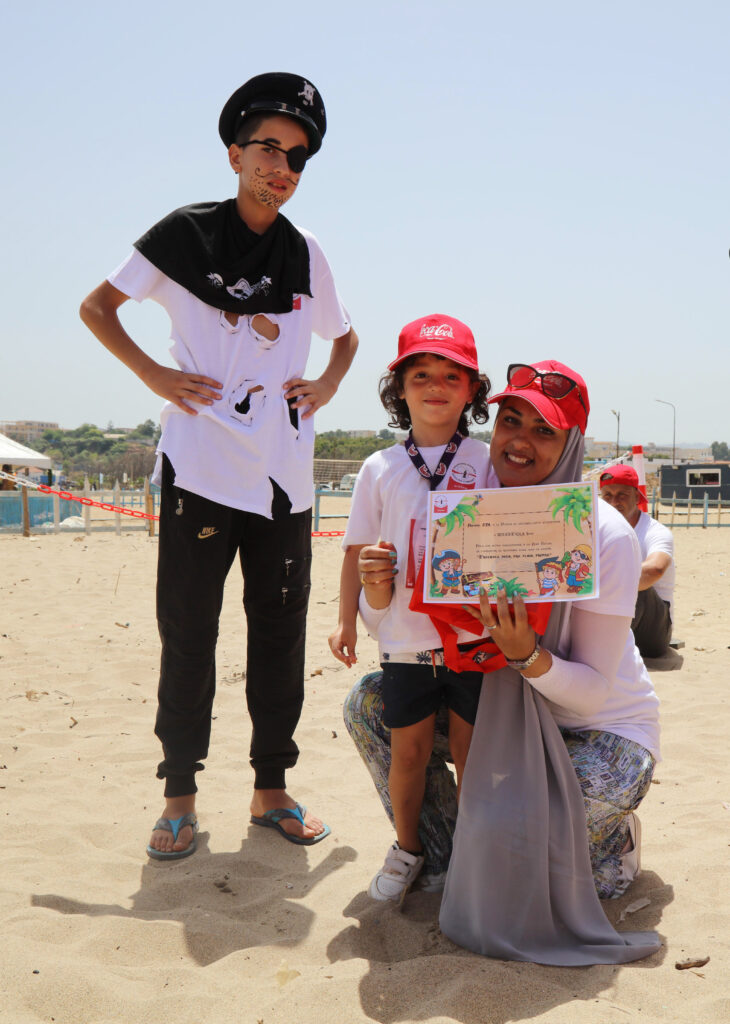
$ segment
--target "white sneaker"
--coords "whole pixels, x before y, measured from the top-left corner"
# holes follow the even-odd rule
[[[424,863],[424,855],[416,856],[401,849],[396,841],[389,850],[383,866],[370,883],[368,892],[371,898],[381,901],[401,901],[418,875]]]
[[[640,874],[641,868],[641,824],[637,815],[632,811],[628,816],[629,837],[631,844],[628,850],[621,855],[621,878],[627,882],[631,882]]]

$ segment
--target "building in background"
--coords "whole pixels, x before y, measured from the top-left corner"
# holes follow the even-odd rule
[[[594,459],[613,459],[616,454],[616,441],[598,441],[591,437],[585,437],[585,453],[587,458]],[[675,451],[677,463],[689,461],[714,461],[710,446],[693,447],[677,445]],[[635,440],[631,443],[642,444],[645,459],[652,461],[659,458],[671,462],[672,444],[660,446],[652,442],[642,442],[640,438]],[[619,455],[631,451],[631,444],[621,441],[619,445]]]
[[[38,421],[5,421],[0,423],[0,432],[26,445],[30,444],[40,439],[43,433],[47,430],[59,430],[59,424],[54,422]]]
[[[666,503],[675,498],[682,500],[690,499],[698,505],[702,503],[706,494],[713,505],[719,499],[722,505],[730,505],[730,462],[691,462],[674,465],[662,465],[659,469],[659,484],[661,500]]]

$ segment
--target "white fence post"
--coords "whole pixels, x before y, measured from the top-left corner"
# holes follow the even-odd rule
[[[90,507],[88,504],[84,504],[84,512],[83,510],[85,533],[89,536],[90,530]],[[86,498],[90,498],[90,487],[88,475],[85,475],[84,480],[84,488],[83,493]]]
[[[117,507],[120,507],[121,501],[121,490],[118,478],[114,486],[112,503]],[[115,519],[115,532],[118,536],[121,535],[121,513],[115,511],[114,515]]]

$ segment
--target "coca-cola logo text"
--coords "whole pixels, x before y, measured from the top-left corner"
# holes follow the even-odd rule
[[[447,324],[435,325],[429,325],[425,324],[421,326],[420,335],[421,337],[438,338],[448,337],[454,339],[453,330],[451,326]]]

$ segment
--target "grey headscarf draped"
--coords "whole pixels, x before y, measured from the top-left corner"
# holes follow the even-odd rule
[[[481,954],[498,958],[566,966],[630,962],[648,956],[660,948],[657,933],[617,933],[606,918],[595,891],[588,847],[585,812],[581,790],[563,738],[545,700],[517,671],[506,668],[485,676],[471,746],[463,778],[453,848],[440,914],[440,928],[452,941]],[[579,481],[582,473],[584,440],[578,428],[570,430],[562,456],[545,483]],[[556,650],[568,604],[555,602],[542,642],[547,649]]]

